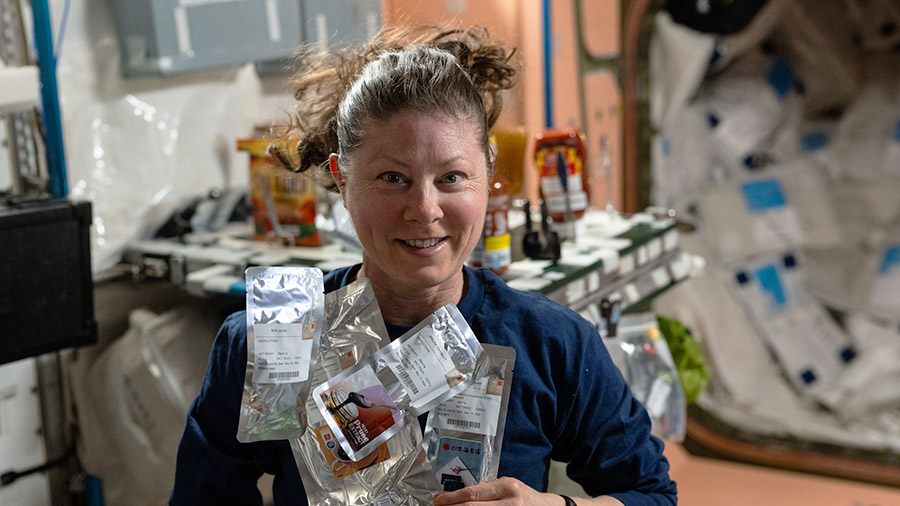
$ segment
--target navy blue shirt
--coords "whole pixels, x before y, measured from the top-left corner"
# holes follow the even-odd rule
[[[498,475],[514,477],[540,491],[546,491],[550,459],[568,462],[567,473],[591,495],[612,495],[627,505],[676,505],[676,485],[669,478],[662,442],[650,434],[651,424],[645,410],[634,398],[592,325],[574,312],[536,293],[513,290],[489,270],[464,267],[466,292],[458,307],[481,342],[513,347],[517,354]],[[287,441],[239,443],[236,438],[247,356],[245,313],[239,312],[227,317],[214,343],[202,390],[191,406],[178,454],[174,489],[169,503],[174,505],[262,504],[256,482],[262,473],[275,474],[273,493],[276,506],[307,505],[306,496]],[[324,278],[326,294],[351,282],[359,265],[333,271]],[[410,328],[387,324],[391,340]]]

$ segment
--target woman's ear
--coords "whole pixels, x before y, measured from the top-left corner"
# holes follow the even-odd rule
[[[339,166],[339,155],[335,153],[331,153],[329,157],[329,168],[332,176],[341,194],[343,194],[344,187],[346,183],[345,175],[340,171]]]

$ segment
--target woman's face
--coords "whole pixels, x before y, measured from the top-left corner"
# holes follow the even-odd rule
[[[489,187],[485,157],[479,142],[479,130],[472,121],[454,119],[441,114],[430,114],[413,111],[401,111],[387,120],[371,125],[365,133],[363,143],[353,152],[352,165],[345,176],[337,176],[344,203],[351,216],[364,250],[365,276],[394,280],[413,290],[439,287],[461,273],[461,268],[481,236]]]

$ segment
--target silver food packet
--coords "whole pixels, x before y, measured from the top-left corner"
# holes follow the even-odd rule
[[[237,437],[242,442],[284,439],[300,436],[306,430],[306,411],[304,406],[311,385],[310,372],[315,365],[321,332],[324,300],[322,272],[317,268],[295,267],[250,267],[245,271],[246,283],[247,363]]]
[[[358,461],[345,460],[345,456],[341,454],[333,432],[327,425],[320,426],[314,434],[312,426],[303,437],[289,440],[307,496],[308,503],[319,506],[384,505],[423,506],[432,504],[433,492],[440,487],[423,449],[421,430],[413,417],[406,415],[409,419],[392,437]]]
[[[421,436],[416,423],[411,423],[361,461],[352,461],[345,454],[310,396],[307,403],[308,429],[301,437],[290,439],[292,452],[302,480],[309,504],[332,506],[371,504],[431,505],[431,492],[437,484],[421,449]],[[325,313],[319,357],[313,379],[320,383],[369,356],[386,343],[388,334],[368,279],[362,278],[347,286],[325,295]]]
[[[484,353],[474,382],[463,392],[445,401],[429,412],[424,435],[424,446],[430,463],[440,484],[439,490],[452,491],[479,483],[496,479],[497,475],[516,354],[515,350],[509,347],[484,344]]]
[[[483,350],[464,318],[454,304],[448,304],[435,312],[396,340],[375,352],[371,357],[314,388],[313,397],[320,412],[349,460],[362,460],[402,428],[407,415],[414,418],[467,388],[473,380],[477,361]]]

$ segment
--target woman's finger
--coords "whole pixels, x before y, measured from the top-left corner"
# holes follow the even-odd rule
[[[493,480],[460,489],[456,491],[439,494],[435,497],[434,506],[445,506],[463,504],[470,502],[481,502],[499,499],[503,497],[503,485],[500,480]]]
[[[455,491],[439,494],[434,498],[434,506],[448,506],[490,502],[495,500],[498,504],[537,506],[545,503],[546,495],[538,492],[518,480],[513,478],[504,477],[499,479],[482,483]]]

